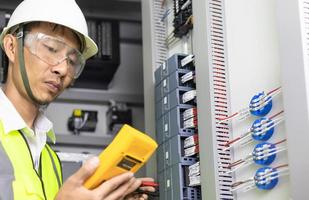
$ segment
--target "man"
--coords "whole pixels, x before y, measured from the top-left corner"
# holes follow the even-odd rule
[[[85,60],[97,53],[97,46],[88,36],[86,21],[80,9],[74,0],[24,0],[16,9],[12,15],[8,24],[0,36],[0,43],[7,56],[9,61],[7,81],[0,92],[0,200],[23,200],[27,199],[36,200],[41,199],[50,200],[54,199],[61,200],[92,200],[147,199],[147,195],[134,193],[140,186],[142,180],[153,181],[149,178],[137,179],[130,173],[126,173],[113,178],[103,183],[94,190],[89,190],[82,186],[86,179],[93,174],[99,163],[98,157],[90,159],[74,174],[63,184],[60,161],[57,156],[46,143],[46,134],[55,142],[55,136],[52,129],[52,124],[43,114],[40,109],[43,105],[47,105],[51,102],[80,75],[85,64]],[[153,187],[145,187],[144,191],[154,191]]]

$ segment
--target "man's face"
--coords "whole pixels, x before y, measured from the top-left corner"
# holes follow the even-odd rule
[[[70,73],[67,60],[55,65],[52,65],[44,61],[37,56],[32,53],[26,45],[24,48],[24,55],[25,65],[31,89],[35,97],[41,104],[45,104],[50,102],[54,100],[62,91],[70,85],[73,80],[74,74]],[[58,39],[64,42],[68,46],[77,49],[79,48],[79,43],[76,35],[69,29],[63,27],[57,26],[52,25],[48,23],[40,23],[40,24],[31,28],[30,34],[41,33]],[[19,81],[19,87],[22,87],[23,93],[26,94],[20,76],[19,68],[14,68],[19,72],[13,72],[13,79],[17,80],[18,78],[17,84]],[[64,49],[63,54],[64,58],[67,53],[69,53],[66,49]]]

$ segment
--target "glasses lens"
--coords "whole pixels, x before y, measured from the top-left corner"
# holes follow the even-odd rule
[[[72,70],[72,74],[74,74],[74,78],[77,78],[80,74],[82,71],[85,64],[85,62],[84,58],[80,52],[75,49],[71,49],[71,50],[67,55],[67,60],[68,64],[73,71]]]
[[[48,64],[53,65],[58,65],[66,60],[68,68],[68,73],[75,78],[79,76],[85,64],[85,60],[81,53],[78,50],[67,45],[62,41],[57,39],[50,36],[45,35],[41,33],[37,33],[35,34],[27,34],[25,38],[25,45],[30,49],[31,53],[35,55]]]

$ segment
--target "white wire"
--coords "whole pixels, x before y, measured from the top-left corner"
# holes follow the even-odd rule
[[[218,122],[218,124],[231,120],[237,118],[239,118],[240,121],[245,119],[250,116],[250,112],[248,111],[255,111],[259,110],[267,104],[272,100],[272,98],[281,93],[281,89],[280,87],[277,91],[269,95],[267,95],[261,96],[256,99],[252,100],[255,102],[250,105],[255,107],[252,109],[251,110],[250,106],[244,108],[239,110],[236,115],[230,118],[225,119]],[[266,97],[267,99],[267,100],[260,103],[261,100],[265,99]]]
[[[254,122],[252,126],[257,127],[259,127],[267,123],[269,122],[267,121],[271,120],[267,118],[261,119],[261,117],[259,122]]]
[[[259,181],[258,184],[264,184],[270,181],[278,178],[284,176],[289,175],[288,171],[287,173],[283,173],[276,176],[272,176],[267,178],[267,180]]]
[[[253,103],[254,109],[251,110],[255,111],[258,110],[265,106],[267,104],[276,96],[281,93],[281,89],[278,89],[277,91],[269,95],[265,95],[264,97],[259,100],[260,101],[263,99],[267,98],[267,100],[261,103],[256,107],[254,106],[258,103],[254,103],[254,105]]]
[[[191,0],[188,0],[182,5],[181,10],[183,10],[188,7],[189,4],[191,4]]]
[[[285,176],[289,174],[288,170],[289,170],[287,166],[286,169],[273,171],[270,173],[268,173],[258,178],[261,179],[259,180],[257,180],[253,177],[242,182],[245,182],[241,184],[234,188],[231,188],[230,192],[234,192],[237,190],[241,190],[240,192],[248,191],[252,189],[253,189],[256,184],[255,182],[257,182],[257,184],[263,184],[280,177]],[[268,180],[261,180],[266,178]],[[275,175],[277,176],[272,176]]]
[[[286,171],[288,171],[288,167],[287,169],[279,171],[276,171],[269,173],[266,174],[261,177],[258,177],[258,180],[256,180],[258,184],[264,184],[270,181],[270,180],[274,180],[274,179],[290,174]],[[276,176],[273,176],[274,175]],[[267,180],[264,180],[265,179]]]
[[[258,136],[266,132],[272,128],[276,126],[282,122],[283,120],[284,122],[284,117],[279,117],[275,119],[270,121],[271,122],[264,123],[260,122],[260,123],[256,123],[260,126],[260,124],[263,126],[265,126],[267,127],[263,130],[264,129],[259,127],[255,128],[249,128],[248,131],[240,135],[240,139],[234,142],[227,147],[223,149],[224,151],[228,150],[251,135],[250,133],[254,132],[253,131],[253,130],[257,130],[257,131],[253,133],[257,136]],[[254,140],[252,140],[247,141],[250,142]],[[268,125],[273,124],[270,126]],[[264,131],[261,131],[262,130]]]
[[[248,140],[240,144],[240,145],[242,148],[249,144],[253,143],[254,141],[254,139],[253,138],[249,138]]]
[[[76,128],[79,129],[80,129],[84,126],[88,119],[89,114],[87,111],[84,115],[83,121],[82,122],[79,127]]]
[[[253,158],[249,158],[247,159],[242,160],[244,161],[244,162],[238,165],[238,166],[227,172],[229,174],[234,172],[241,168],[249,165],[253,163],[252,160],[253,162]]]
[[[266,178],[270,177],[270,176],[282,173],[287,171],[290,169],[287,167],[285,167],[285,169],[273,171],[272,169],[271,172],[266,173],[263,175],[259,176],[258,174],[257,179],[258,180],[254,179],[257,181],[259,181]]]
[[[272,98],[273,97],[269,96],[266,95],[265,97],[258,101],[254,103],[251,103],[250,106],[250,110],[251,110],[255,111],[260,109],[270,102],[272,99]],[[265,102],[264,100],[265,98]]]
[[[253,152],[253,156],[257,157],[262,156],[266,154],[271,153],[275,151],[276,151],[277,148],[276,147],[272,148],[273,147],[269,147],[265,148],[260,149],[262,150],[257,150]]]
[[[256,157],[255,161],[256,160],[260,160],[273,155],[286,150],[288,148],[284,147],[280,147],[278,148],[273,148],[269,151],[265,152],[258,152],[259,156],[260,154],[264,154],[266,155]],[[254,156],[251,154],[250,154],[245,158],[240,160],[243,161],[245,161],[244,162],[240,164],[236,167],[231,170],[227,171],[228,174],[232,173],[238,170],[239,169],[249,165],[253,163]]]
[[[255,131],[255,135],[260,135],[276,126],[279,124],[283,121],[284,121],[284,117],[280,117],[280,118],[272,120],[268,122],[261,125],[262,127],[253,128],[254,130],[252,131]],[[272,126],[269,126],[270,125]]]
[[[269,157],[273,155],[286,150],[288,148],[284,147],[281,147],[283,148],[277,148],[277,150],[275,151],[271,151],[266,154],[262,156],[258,156],[256,159],[256,160],[260,160],[264,158]]]
[[[250,108],[248,107],[244,107],[246,108],[241,109],[235,113],[238,113],[234,116],[223,120],[221,120],[217,123],[220,124],[227,121],[237,118],[243,119],[244,117],[244,119],[248,116],[250,116],[249,113]],[[240,116],[244,116],[242,118],[238,117]]]
[[[242,134],[241,133],[240,139],[234,142],[227,147],[223,149],[224,151],[228,150],[234,146],[235,145],[242,141],[244,139],[248,137],[249,136],[251,136],[250,132],[251,133],[252,132],[251,129],[248,129],[248,131]]]
[[[260,147],[256,147],[253,152],[253,153],[256,152],[257,152],[257,153],[268,149],[271,148],[272,145],[267,143],[265,144],[264,144]]]
[[[232,189],[229,191],[233,192],[237,190],[241,189],[250,184],[253,184],[254,186],[254,179],[253,178],[249,178],[251,179],[247,179],[246,182],[245,180],[243,184],[241,184],[234,188],[230,188]]]
[[[274,122],[275,121],[265,118],[267,119],[260,120],[262,121],[258,123],[254,123],[253,125],[254,127],[253,126],[253,131],[256,130],[254,131],[259,131],[264,129],[273,124]]]

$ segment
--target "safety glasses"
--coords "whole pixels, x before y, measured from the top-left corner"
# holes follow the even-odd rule
[[[82,54],[76,49],[69,46],[63,41],[57,38],[41,33],[34,33],[26,32],[24,39],[24,44],[29,50],[32,54],[44,62],[52,66],[55,66],[65,61],[66,61],[68,68],[68,75],[76,79],[81,73],[85,65],[85,60]]]

